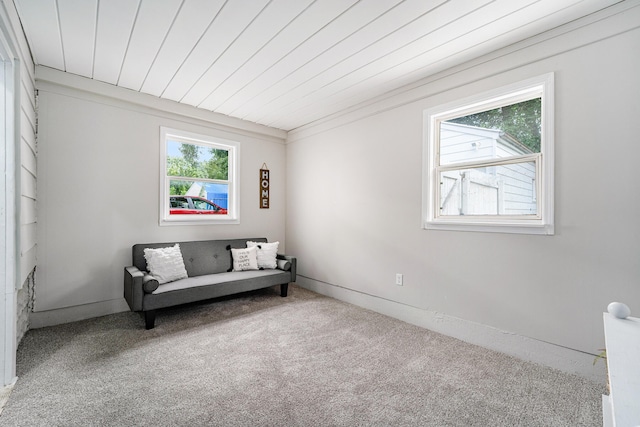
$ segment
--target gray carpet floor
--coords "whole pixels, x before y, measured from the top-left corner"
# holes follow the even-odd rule
[[[603,385],[469,344],[293,286],[288,298],[280,298],[276,287],[237,296],[160,311],[153,330],[145,331],[142,318],[134,313],[121,313],[75,323],[28,331],[18,348],[18,381],[0,417],[0,426],[601,426],[600,404]]]

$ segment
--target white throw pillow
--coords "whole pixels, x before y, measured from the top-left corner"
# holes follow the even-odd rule
[[[144,249],[144,254],[149,272],[157,279],[159,284],[163,284],[188,277],[182,256],[179,244],[175,244],[173,247],[159,248],[155,249],[147,248]]]
[[[259,268],[268,269],[273,269],[277,268],[277,263],[276,258],[278,250],[279,242],[266,243],[260,242],[247,241],[247,247],[257,247],[257,262]]]
[[[257,248],[253,248],[239,249],[231,248],[233,263],[233,271],[258,270],[257,257]]]

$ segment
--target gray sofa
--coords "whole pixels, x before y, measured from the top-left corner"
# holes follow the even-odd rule
[[[155,322],[156,310],[172,306],[203,300],[279,285],[282,298],[287,296],[288,284],[296,281],[296,257],[277,254],[278,268],[272,269],[241,271],[231,271],[233,266],[230,248],[246,248],[246,241],[267,242],[266,238],[247,238],[243,239],[136,244],[132,248],[132,265],[124,268],[124,296],[131,310],[144,313],[146,329],[153,329]],[[149,274],[144,253],[144,248],[163,248],[172,246],[179,243],[182,255],[188,277],[160,285],[157,279]]]

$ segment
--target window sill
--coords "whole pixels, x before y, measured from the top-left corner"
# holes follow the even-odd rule
[[[205,218],[201,216],[185,215],[173,215],[170,219],[162,218],[159,223],[160,226],[179,226],[202,225],[226,225],[239,224],[240,222],[239,218],[222,217],[214,218]]]
[[[426,230],[458,231],[473,232],[503,233],[514,234],[547,235],[554,235],[554,226],[551,224],[529,224],[520,222],[508,223],[471,222],[447,221],[425,221],[422,227]]]

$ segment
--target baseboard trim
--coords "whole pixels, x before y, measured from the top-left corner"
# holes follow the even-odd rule
[[[444,314],[421,309],[386,299],[308,278],[298,275],[296,284],[309,290],[367,309],[476,345],[566,372],[578,375],[587,379],[604,384],[606,380],[606,368],[604,363],[594,363],[594,355],[589,354],[495,328]]]
[[[50,310],[33,312],[29,316],[29,329],[35,329],[67,323],[98,317],[121,312],[130,310],[124,298],[119,299],[111,300]]]

